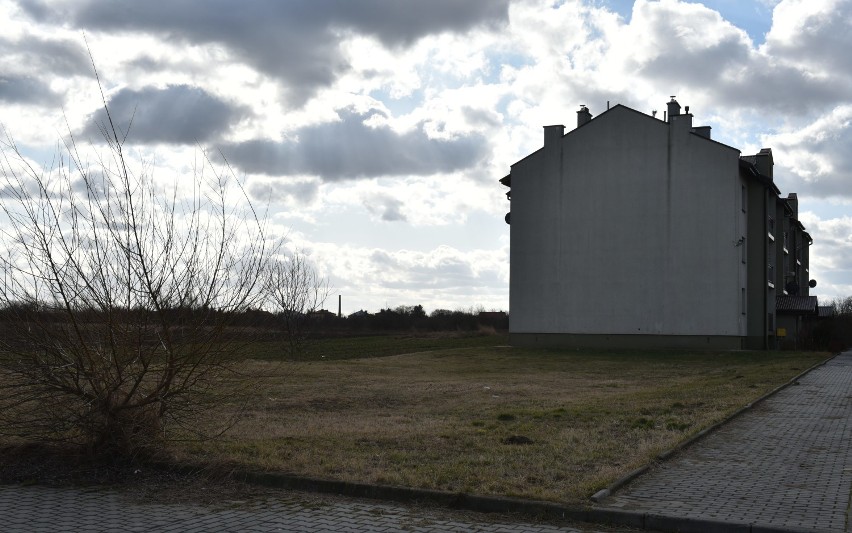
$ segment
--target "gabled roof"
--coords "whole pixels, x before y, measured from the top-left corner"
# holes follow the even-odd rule
[[[777,186],[776,186],[771,178],[760,173],[755,166],[756,156],[740,156],[739,163],[741,171],[744,175],[761,183],[765,186],[772,189],[774,193],[779,197],[781,193]]]
[[[742,155],[740,159],[745,162],[749,163],[752,165],[756,165],[758,159],[757,155]]]
[[[668,126],[671,124],[656,117],[626,106],[622,104],[615,104],[587,122],[569,131],[562,136],[564,138],[580,133],[586,128],[600,120],[610,118],[624,112],[632,113],[649,121],[653,121],[661,126]],[[739,149],[733,147],[702,135],[692,130],[690,134],[700,138],[708,142],[730,149],[739,153]],[[543,148],[538,149],[512,164],[512,166],[540,152]]]
[[[809,313],[816,314],[818,305],[818,298],[815,296],[776,296],[776,312],[785,312],[793,314],[804,314]]]

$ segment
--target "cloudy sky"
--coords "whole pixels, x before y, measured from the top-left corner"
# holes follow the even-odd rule
[[[429,311],[439,308],[508,309],[508,227],[502,219],[510,206],[497,180],[508,173],[509,165],[542,146],[542,125],[561,124],[573,128],[580,103],[596,115],[617,102],[647,113],[663,109],[671,94],[690,107],[697,124],[713,126],[713,137],[748,154],[770,146],[776,159],[775,180],[783,194],[799,193],[800,217],[812,235],[811,272],[822,300],[852,293],[852,0],[708,0],[704,2],[627,0],[33,0],[0,0],[0,121],[34,162],[49,163],[66,121],[79,138],[97,145],[100,99],[83,35],[96,61],[112,111],[121,125],[134,119],[128,140],[138,156],[156,164],[158,175],[182,176],[202,149],[225,155],[258,204],[268,206],[273,227],[312,259],[342,297],[344,313],[421,303]]]

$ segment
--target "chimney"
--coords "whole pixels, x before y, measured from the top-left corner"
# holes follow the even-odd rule
[[[585,105],[581,105],[580,109],[577,113],[577,126],[578,128],[588,122],[592,120],[592,115],[588,109]]]
[[[668,116],[669,120],[676,116],[680,115],[680,111],[681,107],[679,103],[676,101],[675,96],[671,96],[671,100],[667,103],[668,112]]]
[[[755,162],[755,166],[761,174],[768,177],[772,180],[773,178],[773,172],[774,162],[771,148],[762,148],[759,153],[754,156]]]
[[[544,126],[544,146],[546,147],[556,143],[564,136],[565,125],[551,125],[549,126]]]
[[[681,108],[680,104],[676,101],[674,96],[672,96],[672,100],[668,103],[668,121],[673,128],[681,134],[685,134],[694,130],[692,123],[693,115],[689,113],[689,106],[685,106],[685,114],[680,112]]]
[[[797,193],[789,193],[787,198],[787,202],[790,206],[793,212],[794,218],[798,219],[798,202]]]
[[[694,127],[690,130],[696,134],[709,139],[711,138],[711,126],[701,126],[699,127]]]

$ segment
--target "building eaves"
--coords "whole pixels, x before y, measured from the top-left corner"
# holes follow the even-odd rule
[[[617,108],[621,108],[641,116],[644,118],[657,121],[664,125],[669,125],[670,123],[632,108],[617,103],[616,105],[597,116],[598,120],[602,116]],[[742,153],[739,149],[712,139],[691,130],[691,134],[704,140],[721,146],[737,152],[738,153]]]
[[[741,154],[741,150],[726,144],[722,143],[711,138],[706,137],[696,132],[693,131],[689,133],[704,140],[718,145],[722,147],[727,148]]]
[[[794,212],[792,207],[786,198],[777,197],[777,203],[783,206],[786,216],[791,217],[793,216]]]
[[[645,119],[654,121],[662,126],[669,126],[669,123],[637,110],[626,106],[622,104],[615,104],[587,122],[578,126],[564,134],[562,138],[568,137],[577,134],[584,128],[596,123],[609,115],[617,114],[620,111],[626,111],[640,116]],[[690,133],[709,142],[713,142],[720,145],[740,153],[740,150],[703,136],[693,132]],[[534,156],[544,149],[542,147],[513,163],[510,167]]]
[[[541,152],[545,149],[542,147],[522,158],[510,165],[510,168],[526,160],[531,158],[540,152]]]
[[[796,296],[789,295],[785,296],[776,296],[776,311],[794,314],[816,314],[818,306],[818,300],[817,296]]]
[[[739,159],[740,168],[745,176],[756,181],[773,190],[776,196],[780,196],[781,192],[780,191],[771,178],[760,173],[755,166],[756,158],[755,156],[741,156]]]

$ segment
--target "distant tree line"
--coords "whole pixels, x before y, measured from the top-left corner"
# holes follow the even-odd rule
[[[314,337],[350,335],[366,335],[401,332],[435,332],[439,331],[488,332],[508,331],[509,315],[502,311],[486,311],[480,308],[459,309],[455,310],[437,309],[427,314],[423,306],[419,305],[405,305],[383,309],[373,313],[362,310],[346,315],[340,316],[328,310],[313,310],[294,317],[294,313],[272,313],[261,310],[249,310],[234,318],[234,324],[240,326],[281,331],[281,325],[296,322],[300,324],[300,335]]]
[[[427,314],[422,305],[404,306],[383,309],[374,313],[359,311],[343,317],[324,309],[319,310],[309,306],[296,309],[291,306],[285,309],[277,308],[273,311],[249,308],[233,313],[205,306],[164,308],[159,311],[163,318],[177,333],[183,323],[226,323],[230,332],[222,332],[231,337],[245,337],[254,340],[303,340],[304,336],[319,337],[326,335],[391,333],[405,331],[435,332],[440,331],[473,331],[498,332],[508,330],[509,315],[502,311],[486,311],[476,307],[465,310],[437,309]],[[0,302],[0,324],[63,322],[69,318],[65,310],[31,303]],[[112,320],[122,323],[136,322],[148,310],[123,308],[116,306],[111,310]],[[94,324],[105,320],[100,309],[81,308],[75,311],[75,319],[82,323]]]
[[[476,308],[460,310],[437,309],[427,314],[422,305],[404,306],[382,309],[376,313],[360,311],[343,318],[335,316],[320,329],[334,329],[357,333],[408,331],[501,331],[508,330],[508,314],[500,311],[486,311]]]
[[[852,295],[844,298],[837,298],[828,305],[830,309],[829,315],[817,319],[813,322],[810,332],[810,348],[828,351],[835,353],[848,349],[852,346]]]

